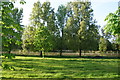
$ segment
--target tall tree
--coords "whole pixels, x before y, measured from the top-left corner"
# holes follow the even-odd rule
[[[80,55],[79,53],[80,57],[81,55],[81,50],[90,49],[89,47],[94,48],[91,46],[87,46],[91,43],[90,41],[94,40],[94,43],[97,44],[93,46],[95,47],[98,46],[98,40],[96,39],[99,39],[98,27],[99,26],[95,25],[95,21],[93,19],[93,13],[92,13],[93,11],[91,7],[91,3],[89,2],[85,2],[77,0],[79,1],[75,2],[72,2],[68,3],[67,8],[68,12],[67,14],[68,18],[67,16],[66,30],[65,28],[66,34],[66,38],[67,42],[71,44],[72,47],[70,48],[77,50],[79,50]],[[93,39],[90,39],[91,38]]]
[[[47,12],[42,14],[46,14],[45,17],[46,15],[48,16],[44,19],[43,19],[46,23],[46,25],[44,26],[46,26],[48,30],[51,35],[48,35],[51,37],[50,40],[51,38],[50,42],[52,40],[54,42],[51,43],[53,46],[51,50],[55,50],[56,46],[57,48],[57,43],[59,42],[57,42],[59,31],[59,30],[56,23],[56,16],[54,15],[56,15],[54,11],[54,7],[53,9],[50,5],[50,2],[44,2],[43,5],[48,7],[42,7],[44,11],[45,12]]]
[[[50,6],[50,2],[45,2],[42,4],[38,1],[35,3],[34,4],[33,9],[31,15],[30,14],[30,19],[31,23],[29,27],[28,28],[28,29],[24,29],[27,30],[28,30],[30,31],[24,31],[26,33],[23,36],[25,35],[29,37],[28,38],[24,38],[23,41],[24,42],[25,42],[27,43],[22,45],[27,46],[27,44],[29,44],[33,46],[35,48],[30,47],[29,45],[28,47],[33,49],[29,49],[33,51],[38,51],[40,52],[40,56],[42,56],[42,52],[44,51],[48,51],[48,50],[52,49],[53,41],[55,40],[51,40],[54,38],[55,30],[56,28],[54,20],[55,20],[54,13],[54,8],[53,10]],[[34,32],[33,33],[32,36],[30,32]],[[27,35],[26,32],[27,32],[29,33]],[[30,36],[31,38],[29,41]],[[30,27],[30,30],[29,29],[29,28]]]
[[[22,36],[23,44],[23,48],[24,50],[35,51],[35,47],[34,43],[35,39],[34,41],[35,37],[34,39],[36,32],[37,28],[41,26],[43,26],[42,19],[41,20],[42,8],[41,10],[42,5],[39,1],[35,3],[34,3],[33,7],[32,12],[30,15],[30,25],[25,27],[24,32]],[[42,56],[42,51],[40,51],[40,56]]]
[[[65,41],[68,47],[68,49],[71,49],[75,51],[78,50],[79,44],[78,32],[77,34],[80,24],[80,19],[81,21],[80,16],[81,16],[80,11],[80,4],[81,6],[80,2],[69,2],[67,5],[67,20],[65,30],[64,28],[65,34]]]
[[[12,2],[3,2],[2,9],[2,22],[1,20],[2,26],[1,25],[2,31],[1,33],[2,37],[2,41],[3,45],[2,43],[3,50],[8,51],[9,54],[13,48],[14,49],[16,45],[20,45],[21,43],[21,36],[22,28],[21,23],[23,10],[21,9],[20,11],[18,8],[14,8],[14,6]]]
[[[64,5],[60,5],[58,8],[56,15],[57,17],[57,25],[59,28],[60,33],[59,31],[60,35],[59,33],[60,38],[59,36],[60,40],[59,38],[60,46],[60,56],[62,56],[62,52],[64,44],[63,46],[64,42],[63,44],[63,33],[64,35],[63,31],[65,26],[66,21],[65,23],[66,19],[66,15],[67,11],[66,13],[66,7]]]
[[[80,10],[81,12],[82,17],[81,18],[80,27],[78,31],[79,38],[80,48],[79,46],[80,54],[81,57],[81,49],[83,49],[87,48],[88,44],[86,43],[88,43],[90,38],[89,39],[90,35],[93,35],[91,34],[93,33],[90,34],[91,28],[92,27],[94,26],[92,25],[93,23],[92,19],[93,15],[92,17],[93,13],[92,14],[93,10],[91,8],[91,3],[89,2],[81,2],[81,6],[82,5]],[[94,27],[93,29],[95,29]]]

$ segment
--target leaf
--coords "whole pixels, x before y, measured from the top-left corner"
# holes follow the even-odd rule
[[[21,0],[20,3],[21,4],[25,4],[27,3],[23,0]]]

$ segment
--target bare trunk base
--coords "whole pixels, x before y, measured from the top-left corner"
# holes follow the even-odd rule
[[[40,57],[42,57],[42,51],[40,51]]]
[[[60,50],[60,56],[62,56],[62,50]]]
[[[11,52],[12,51],[8,51],[9,55]]]
[[[82,52],[80,48],[79,53],[80,58],[81,56],[81,52]]]

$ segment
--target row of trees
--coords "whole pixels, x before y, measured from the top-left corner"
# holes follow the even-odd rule
[[[44,2],[42,5],[39,1],[35,3],[34,4],[33,11],[32,11],[30,19],[31,23],[29,26],[25,27],[25,28],[22,39],[23,39],[23,48],[28,50],[37,51],[41,52],[51,50],[60,50],[60,55],[62,54],[62,50],[72,50],[77,51],[79,50],[81,57],[81,50],[85,50],[87,49],[92,50],[96,50],[98,49],[99,35],[98,31],[98,27],[95,23],[95,20],[93,20],[93,11],[91,7],[91,3],[89,2],[70,2],[66,5],[68,6],[60,5],[58,8],[57,12],[55,13],[53,8],[50,6],[50,2]]]
[[[23,17],[23,9],[14,8],[14,7],[13,3],[9,2],[10,3],[3,3],[2,6],[2,21],[0,21],[0,23],[2,26],[2,30],[1,34],[3,43],[2,46],[4,51],[8,51],[10,53],[12,49],[17,48],[30,51],[35,51],[40,52],[41,57],[42,55],[42,53],[48,51],[52,51],[59,50],[60,52],[60,57],[62,54],[63,50],[68,50],[79,51],[80,54],[79,54],[81,57],[81,50],[98,50],[105,51],[111,44],[108,39],[109,38],[103,37],[101,37],[98,31],[100,26],[97,25],[95,20],[93,18],[93,10],[91,7],[91,2],[85,2],[81,1],[75,2],[70,2],[66,5],[61,5],[59,6],[57,11],[55,12],[53,7],[52,9],[50,2],[44,2],[42,5],[38,0],[33,6],[32,12],[30,16],[30,24],[27,26],[25,26],[21,25],[21,21]],[[115,32],[115,37],[117,36],[118,38],[119,34],[119,30],[120,29],[116,29],[110,32],[108,28],[109,28],[109,21],[104,30],[105,30],[106,34],[112,35],[114,34],[109,34],[112,32],[117,31],[117,35]],[[117,21],[112,18],[112,20],[108,17],[105,19],[111,21],[115,21],[115,24],[111,24],[111,25],[115,25],[118,28],[120,27],[117,24],[119,23],[118,14],[117,12],[114,16],[114,18],[118,20]],[[119,40],[117,37],[117,41],[119,42]]]

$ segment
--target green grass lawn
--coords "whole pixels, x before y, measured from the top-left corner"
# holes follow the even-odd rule
[[[16,56],[16,58],[11,60],[12,59],[5,59],[4,56],[2,60],[3,62],[4,63],[14,67],[15,69],[16,70],[3,69],[2,72],[2,78],[117,78],[118,76],[118,62],[120,62],[120,60],[118,59],[102,59],[84,58],[53,58],[47,57],[43,58],[37,57],[30,57],[20,56]]]

